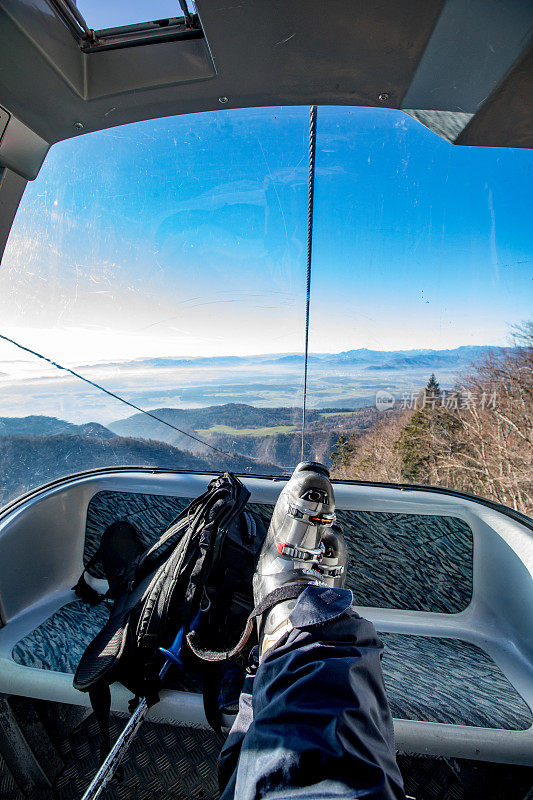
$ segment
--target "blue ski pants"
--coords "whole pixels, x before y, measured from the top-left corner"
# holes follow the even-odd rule
[[[364,798],[368,800],[397,800],[404,798],[403,783],[395,758],[392,720],[384,685],[381,664],[382,645],[373,625],[351,609],[352,595],[350,590],[310,586],[300,595],[290,616],[293,629],[278,642],[251,671],[247,677],[240,698],[239,711],[220,756],[219,769],[221,800],[290,800],[329,800],[335,798]]]

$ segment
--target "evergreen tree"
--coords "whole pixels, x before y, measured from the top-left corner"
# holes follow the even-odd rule
[[[402,462],[402,478],[409,483],[431,483],[434,476],[434,469],[435,463],[431,433],[437,417],[440,413],[438,402],[440,391],[440,386],[434,374],[432,373],[422,395],[422,408],[415,411],[409,422],[403,429],[395,446],[400,454]]]
[[[435,375],[433,372],[430,377],[427,385],[425,389],[425,395],[433,395],[437,397],[440,395],[440,386],[436,379]]]
[[[335,470],[346,466],[350,460],[352,449],[350,437],[344,434],[340,434],[333,451],[331,455],[332,466]]]
[[[429,422],[427,410],[417,410],[403,429],[397,442],[396,447],[401,457],[402,465],[401,469],[402,477],[407,483],[429,483],[430,460],[429,437]]]

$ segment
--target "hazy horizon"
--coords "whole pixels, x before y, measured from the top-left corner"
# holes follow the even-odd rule
[[[110,354],[104,358],[93,359],[89,358],[83,359],[77,350],[78,361],[67,357],[62,359],[57,350],[47,349],[42,330],[38,338],[43,344],[40,348],[33,343],[30,349],[34,349],[42,355],[72,369],[81,369],[86,366],[93,367],[113,363],[121,364],[152,359],[199,360],[205,359],[244,358],[259,358],[270,357],[281,358],[291,356],[303,356],[302,350],[274,351],[270,350],[235,353],[225,352],[221,354],[207,353],[192,355],[182,352],[177,352],[167,348],[163,352],[155,351],[124,356]],[[332,356],[359,350],[378,353],[384,352],[393,353],[412,353],[421,351],[436,352],[452,351],[464,347],[488,347],[505,348],[511,345],[511,337],[509,333],[504,342],[466,342],[450,347],[440,348],[424,346],[404,348],[399,347],[387,348],[373,348],[353,346],[347,346],[337,351],[321,350],[315,349],[309,352],[309,356]],[[11,373],[11,377],[23,377],[29,372],[46,374],[52,369],[58,371],[36,356],[32,356],[0,339],[0,381],[3,373],[2,365],[15,364],[20,365],[20,369]],[[11,337],[21,345],[30,347],[22,331]],[[62,331],[62,338],[70,332]],[[10,358],[10,354],[16,356]]]
[[[301,407],[303,387],[303,365],[300,353],[274,353],[245,357],[226,366],[225,357],[185,359],[183,364],[166,364],[166,360],[155,357],[118,362],[112,361],[77,367],[80,374],[145,409],[165,407],[180,408],[198,408],[229,403],[244,403],[258,407],[288,406]],[[308,408],[359,408],[373,404],[376,392],[385,389],[401,397],[404,392],[416,392],[426,383],[431,372],[435,372],[443,388],[451,388],[460,375],[479,354],[476,346],[436,351],[428,349],[381,351],[354,349],[359,355],[356,361],[343,360],[342,353],[311,354],[308,379]],[[94,421],[106,424],[136,413],[123,404],[74,377],[43,362],[26,359],[9,363],[0,361],[0,417],[37,415],[52,416],[78,423]]]

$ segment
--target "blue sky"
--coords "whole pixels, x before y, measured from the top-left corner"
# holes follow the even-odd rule
[[[324,109],[320,119],[315,239],[314,320],[330,302],[344,319],[353,319],[354,329],[361,330],[367,319],[367,330],[375,335],[375,348],[405,340],[407,346],[454,346],[458,344],[498,344],[504,342],[507,323],[530,316],[532,307],[531,185],[533,157],[530,151],[454,147],[397,111]],[[344,166],[336,173],[336,163]]]
[[[308,108],[230,110],[149,121],[76,138],[53,146],[38,177],[26,190],[0,270],[0,313],[5,331],[70,363],[154,355],[216,355],[298,351],[302,349],[305,290]],[[527,150],[455,148],[401,112],[379,109],[319,108],[310,345],[313,351],[332,352],[360,347],[379,349],[444,348],[467,344],[504,344],[510,324],[530,317],[532,305],[531,185],[533,154]]]
[[[115,27],[170,17],[181,17],[182,13],[178,0],[132,0],[79,0],[75,1],[90,28],[97,29]],[[193,9],[192,0],[188,0],[188,8]]]

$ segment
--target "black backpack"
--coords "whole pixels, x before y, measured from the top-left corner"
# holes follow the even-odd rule
[[[252,578],[267,531],[260,517],[244,508],[250,493],[234,475],[226,473],[210,482],[208,490],[183,510],[157,542],[143,552],[134,529],[128,522],[118,522],[106,529],[97,552],[87,565],[88,570],[100,559],[109,582],[108,596],[114,601],[109,620],[87,648],[80,661],[74,679],[74,687],[88,693],[103,734],[102,754],[109,750],[110,684],[118,680],[138,697],[145,697],[149,706],[157,702],[162,685],[159,674],[165,659],[159,648],[169,649],[180,630],[184,642],[194,638],[195,648],[182,647],[182,667],[201,681],[207,720],[219,732],[223,711],[233,711],[244,679],[246,657],[255,642],[253,634],[247,641],[247,646],[229,663],[228,658],[239,641],[253,607]],[[84,599],[94,603],[96,597],[81,577],[75,590]],[[195,652],[212,654],[209,662],[196,657]]]

